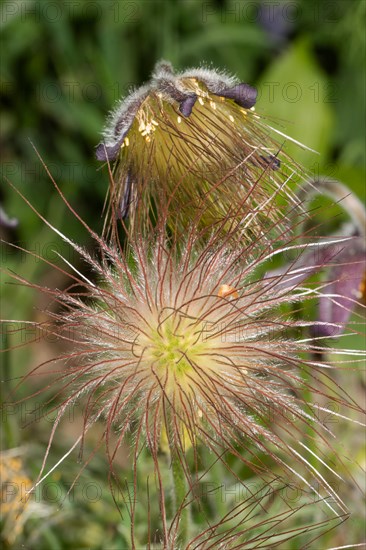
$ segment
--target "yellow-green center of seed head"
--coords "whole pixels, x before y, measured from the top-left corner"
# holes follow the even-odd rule
[[[179,319],[175,316],[160,323],[157,328],[151,326],[138,340],[138,345],[141,355],[141,365],[156,378],[169,396],[180,390],[188,392],[194,378],[198,376],[199,369],[208,367],[208,362],[212,363],[207,352],[210,345],[205,337],[204,324],[190,319]]]

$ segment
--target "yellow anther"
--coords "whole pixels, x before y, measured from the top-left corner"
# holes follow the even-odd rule
[[[219,297],[227,298],[231,299],[232,298],[237,298],[240,296],[235,288],[225,284],[219,287],[218,294]]]

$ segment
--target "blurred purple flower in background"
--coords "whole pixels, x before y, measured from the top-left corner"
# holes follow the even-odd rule
[[[282,286],[287,287],[295,287],[314,274],[324,272],[325,276],[318,304],[317,321],[313,329],[313,336],[320,337],[337,336],[343,332],[353,311],[359,306],[365,306],[366,284],[366,209],[359,199],[345,186],[338,181],[326,179],[313,181],[311,186],[303,189],[308,199],[317,194],[326,195],[336,201],[349,215],[351,220],[345,224],[333,235],[326,240],[320,239],[315,248],[313,244],[304,250],[300,256],[282,268],[269,271],[266,275],[266,279],[284,275]]]
[[[259,20],[260,24],[274,44],[280,44],[287,41],[286,40],[293,30],[296,16],[296,5],[292,2],[270,3],[261,1],[259,13]]]

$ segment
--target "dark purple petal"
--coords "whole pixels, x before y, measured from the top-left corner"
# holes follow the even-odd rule
[[[197,94],[193,94],[188,96],[180,102],[180,106],[179,109],[183,116],[188,117],[189,117],[192,111],[193,107],[196,102],[197,98]]]
[[[97,160],[104,161],[111,161],[115,160],[118,154],[124,139],[125,135],[123,135],[115,145],[111,146],[106,146],[102,141],[96,148],[96,156]]]
[[[346,241],[332,244],[322,247],[314,247],[309,251],[303,253],[291,263],[282,268],[270,271],[265,274],[264,279],[268,285],[272,285],[277,289],[289,289],[294,288],[312,275],[326,269],[328,274],[327,279],[330,283],[321,289],[323,294],[334,295],[331,297],[322,295],[319,300],[318,320],[314,324],[312,332],[314,336],[333,336],[341,333],[348,321],[351,314],[361,297],[360,290],[366,271],[366,246],[363,238],[356,236]]]
[[[245,83],[241,83],[233,87],[225,89],[216,94],[222,97],[234,100],[239,106],[249,109],[255,105],[258,92],[255,88]]]
[[[128,217],[132,200],[131,198],[133,181],[132,178],[131,170],[128,170],[127,175],[125,179],[125,183],[123,195],[121,200],[119,216],[120,219],[124,220]]]
[[[366,250],[356,250],[351,248],[340,254],[338,260],[340,264],[330,269],[329,276],[330,283],[323,290],[324,293],[333,295],[333,297],[321,296],[319,303],[319,319],[320,323],[325,323],[316,327],[316,334],[319,336],[333,336],[342,333],[348,321],[351,314],[361,297],[360,290],[366,271]]]
[[[197,95],[193,93],[188,93],[181,90],[176,87],[174,83],[170,79],[162,78],[158,78],[157,80],[160,90],[178,103],[180,112],[186,117],[190,116],[194,105],[197,99]]]
[[[306,249],[299,252],[298,257],[284,267],[269,271],[265,274],[264,278],[275,282],[277,289],[282,288],[293,288],[300,284],[309,277],[314,274],[319,272],[324,268],[328,267],[334,263],[339,261],[339,256],[345,248],[351,244],[355,239],[345,242],[341,242],[323,246],[314,246],[313,244],[309,250]]]
[[[294,27],[296,18],[292,15],[288,15],[288,10],[296,10],[298,7],[290,5],[286,6],[286,10],[284,10],[284,6],[280,3],[273,3],[261,2],[261,7],[259,11],[259,23],[269,35],[273,42],[282,42],[288,37]]]
[[[118,154],[123,142],[129,131],[134,121],[136,115],[141,105],[148,95],[148,91],[143,87],[138,90],[124,102],[122,112],[118,115],[118,120],[114,123],[113,132],[114,139],[116,140],[115,144],[106,146],[102,141],[96,148],[96,159],[103,161],[107,160],[111,161],[115,160]]]
[[[279,169],[281,165],[281,161],[275,156],[270,154],[271,155],[263,156],[265,155],[260,155],[261,159],[274,170],[278,170]]]

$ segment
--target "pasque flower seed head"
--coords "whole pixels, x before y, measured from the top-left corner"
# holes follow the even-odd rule
[[[192,224],[187,236],[167,241],[164,216],[159,229],[146,241],[140,233],[128,235],[125,252],[116,242],[108,243],[90,231],[100,247],[100,259],[93,258],[83,249],[64,237],[96,273],[93,281],[73,268],[74,290],[68,291],[41,289],[63,306],[61,311],[51,314],[51,323],[40,327],[42,333],[49,331],[70,344],[71,349],[57,359],[66,362],[66,369],[57,370],[55,382],[55,409],[57,413],[50,443],[65,412],[77,403],[84,403],[84,424],[73,448],[80,444],[92,425],[103,419],[105,427],[101,438],[106,444],[111,466],[122,442],[129,436],[136,462],[142,448],[149,448],[158,469],[158,451],[166,446],[185,461],[186,451],[191,448],[196,454],[203,443],[219,458],[229,451],[265,477],[269,467],[258,458],[264,454],[284,470],[294,472],[297,465],[308,474],[297,473],[310,489],[314,480],[342,506],[335,492],[311,462],[314,450],[308,448],[306,441],[320,435],[325,443],[328,430],[317,418],[318,405],[302,396],[313,391],[329,404],[322,409],[332,414],[331,402],[347,404],[347,395],[329,391],[329,378],[322,375],[333,366],[304,359],[305,354],[312,350],[309,340],[301,335],[302,328],[315,325],[311,320],[295,321],[288,313],[287,306],[319,296],[319,291],[283,284],[286,273],[262,280],[259,268],[277,252],[257,241],[234,251],[221,236],[223,228],[217,227],[202,244],[197,226]],[[239,446],[246,446],[248,454],[238,452]],[[117,439],[111,437],[117,429]]]

